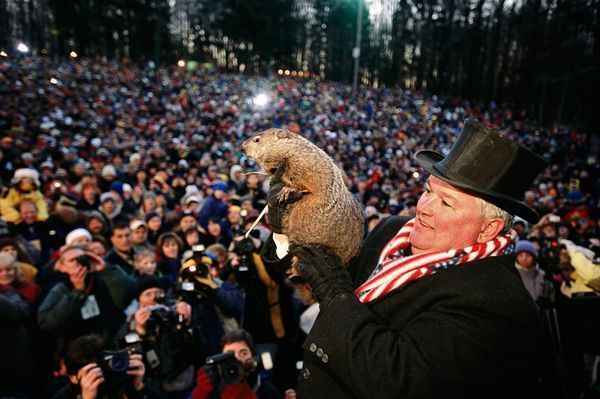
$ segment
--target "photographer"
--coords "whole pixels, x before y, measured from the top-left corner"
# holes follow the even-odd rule
[[[56,399],[80,398],[85,399],[108,398],[130,398],[134,399],[157,398],[163,398],[160,394],[144,384],[145,367],[141,355],[129,353],[125,351],[113,352],[103,351],[103,341],[98,335],[89,335],[78,338],[68,346],[64,359],[70,383],[63,388],[52,397]]]
[[[202,245],[194,246],[192,253],[186,254],[178,279],[177,287],[179,291],[194,308],[194,323],[200,328],[204,342],[206,354],[211,355],[218,353],[220,348],[219,344],[225,330],[225,325],[235,325],[234,329],[242,316],[244,298],[241,292],[233,282],[224,281],[212,276],[213,261],[210,257],[206,256]]]
[[[177,392],[185,393],[192,386],[194,371],[193,362],[196,356],[202,356],[202,338],[195,333],[191,322],[192,309],[189,304],[181,300],[165,296],[162,280],[155,276],[141,276],[138,280],[136,286],[136,298],[126,311],[128,319],[116,335],[117,344],[121,346],[125,345],[130,347],[137,344],[147,368],[150,381],[157,389],[170,394]]]
[[[297,357],[296,342],[299,333],[297,320],[292,305],[292,290],[284,283],[285,275],[266,268],[259,254],[260,240],[252,236],[245,238],[242,231],[238,230],[235,234],[233,244],[233,251],[236,255],[230,263],[230,267],[222,270],[221,278],[226,279],[231,277],[227,274],[233,274],[240,288],[244,293],[244,311],[241,326],[251,334],[257,347],[261,351],[268,351],[274,359],[275,364],[274,375],[274,382],[281,390],[295,386],[296,376],[295,362]]]
[[[63,249],[57,262],[56,269],[62,273],[61,282],[54,285],[39,307],[38,314],[39,325],[42,329],[51,331],[56,335],[63,338],[73,338],[92,333],[98,333],[106,340],[110,340],[123,320],[123,310],[130,301],[133,290],[133,281],[126,276],[120,268],[110,265],[96,255],[77,245],[71,245]]]
[[[193,399],[221,398],[226,399],[261,399],[280,398],[281,395],[268,379],[263,378],[259,372],[257,365],[261,364],[254,359],[252,336],[244,330],[234,330],[225,334],[221,341],[221,352],[226,355],[218,355],[207,359],[207,365],[200,369],[197,374],[196,385],[192,394]]]

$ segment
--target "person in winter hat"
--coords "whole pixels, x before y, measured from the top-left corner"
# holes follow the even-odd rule
[[[36,170],[28,168],[21,168],[16,171],[13,177],[11,187],[6,196],[0,199],[0,210],[2,218],[7,222],[15,224],[19,223],[21,220],[19,213],[18,206],[23,202],[27,201],[31,202],[35,205],[37,212],[36,221],[44,221],[48,219],[48,206],[40,190],[39,174]]]
[[[516,259],[515,266],[520,274],[526,289],[535,301],[540,305],[546,305],[554,302],[554,291],[552,283],[546,277],[544,270],[540,269],[537,262],[538,256],[538,252],[535,246],[531,241],[523,240],[518,242],[515,248]]]

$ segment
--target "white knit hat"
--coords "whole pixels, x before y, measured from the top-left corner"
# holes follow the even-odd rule
[[[72,244],[75,240],[79,238],[86,237],[91,241],[92,240],[92,236],[90,232],[87,229],[83,228],[76,228],[68,234],[67,235],[65,239],[65,243],[68,245]]]
[[[37,170],[29,168],[21,168],[16,170],[12,180],[13,184],[17,184],[21,179],[25,178],[29,178],[33,180],[37,187],[41,186],[40,185],[39,178],[39,174]]]

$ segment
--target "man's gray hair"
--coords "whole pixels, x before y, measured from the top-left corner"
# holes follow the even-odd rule
[[[503,235],[509,232],[512,228],[514,220],[514,216],[503,210],[495,205],[488,202],[483,199],[476,197],[477,200],[480,206],[480,212],[483,217],[492,219],[495,218],[499,218],[503,220],[504,226],[499,235]]]

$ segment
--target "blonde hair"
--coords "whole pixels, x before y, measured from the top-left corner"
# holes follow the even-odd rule
[[[135,253],[134,258],[134,265],[139,263],[140,262],[144,259],[149,257],[153,259],[153,260],[157,260],[156,259],[154,252],[144,248]]]
[[[11,255],[7,253],[0,253],[0,268],[13,268],[15,271],[15,281],[12,283],[18,285],[24,282],[24,277],[23,272],[20,266],[20,262],[15,258]]]

